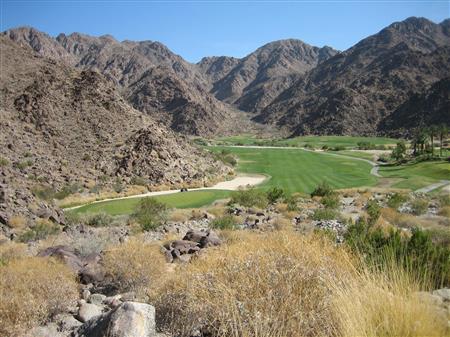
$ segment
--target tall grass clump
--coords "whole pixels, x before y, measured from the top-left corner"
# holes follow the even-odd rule
[[[32,327],[43,323],[50,317],[66,310],[74,304],[78,297],[78,292],[75,275],[64,265],[54,259],[31,257],[10,259],[0,267],[0,336],[25,336],[24,331]]]
[[[148,244],[135,240],[130,240],[124,244],[107,249],[103,261],[104,268],[113,285],[118,291],[123,292],[134,291],[138,296],[142,296],[148,287],[152,287],[156,289],[162,277],[166,272],[166,262],[159,246],[155,244]]]
[[[258,336],[263,337],[286,336],[326,336],[335,334],[336,322],[332,315],[332,304],[329,283],[339,283],[342,278],[351,273],[347,265],[348,258],[345,252],[332,247],[331,242],[309,238],[290,232],[281,232],[261,234],[239,232],[239,239],[235,236],[227,245],[212,250],[200,257],[176,275],[153,301],[156,305],[157,323],[164,330],[178,336],[190,336],[193,330],[201,329],[202,333],[212,336]]]
[[[333,194],[334,191],[328,183],[329,182],[323,181],[315,188],[311,194],[311,197],[317,196],[324,197],[324,196]]]

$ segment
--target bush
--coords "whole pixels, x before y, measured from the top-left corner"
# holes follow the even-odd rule
[[[321,196],[321,197],[332,194],[334,192],[328,183],[329,182],[323,181],[317,186],[311,194],[311,197],[317,196]]]
[[[237,164],[237,160],[236,159],[230,151],[224,149],[219,152],[214,154],[215,159],[221,161],[226,164],[228,164],[232,166],[234,166]]]
[[[398,193],[393,193],[395,194],[391,195],[387,203],[389,207],[396,209],[401,206],[401,205],[407,201],[408,201],[408,197],[405,195]]]
[[[230,215],[225,215],[225,216],[215,219],[210,223],[210,227],[214,229],[227,230],[231,230],[236,228],[238,224],[234,216]]]
[[[238,204],[242,206],[249,207],[254,207],[254,206],[262,208],[266,207],[268,202],[266,194],[263,191],[252,188],[247,190],[242,190],[231,193],[231,199],[230,204]]]
[[[39,186],[35,186],[31,189],[33,194],[33,195],[40,199],[47,201],[50,201],[54,199],[55,194],[55,190],[50,186],[42,185],[37,185]]]
[[[80,184],[76,183],[72,184],[70,184],[63,187],[62,188],[61,190],[55,193],[54,194],[52,198],[54,198],[60,200],[61,200],[67,197],[72,194],[78,193],[78,192],[82,191],[82,187]]]
[[[369,200],[367,203],[366,207],[366,211],[368,215],[369,218],[368,219],[369,225],[372,225],[376,223],[379,218],[381,214],[381,208],[378,204],[376,200]]]
[[[425,213],[428,209],[429,203],[427,200],[423,199],[415,199],[415,200],[411,202],[411,206],[412,212],[414,215],[421,215]]]
[[[335,211],[336,210],[325,208],[327,209],[316,209],[313,214],[312,217],[312,219],[317,221],[324,220],[329,220],[340,219],[341,216],[339,212]]]
[[[154,230],[155,229],[167,220],[169,207],[165,204],[160,202],[154,198],[149,197],[147,198],[143,198],[139,203],[135,211],[132,216],[141,226],[144,231]]]
[[[441,195],[438,197],[439,201],[441,207],[448,206],[450,206],[450,195],[446,195],[448,194],[444,195]]]
[[[299,209],[298,204],[298,200],[295,196],[291,196],[287,198],[286,197],[285,201],[287,205],[287,210],[290,211],[298,211]]]
[[[335,146],[330,149],[333,151],[343,151],[347,149],[343,146]]]
[[[32,257],[11,260],[4,265],[0,265],[0,336],[24,336],[27,329],[44,323],[49,317],[69,309],[78,300],[78,292],[74,274],[64,265],[52,259]]]
[[[340,203],[340,201],[339,197],[336,193],[332,193],[332,194],[325,195],[321,200],[321,203],[326,207],[324,208],[334,209],[338,208]]]
[[[95,227],[102,227],[109,226],[113,221],[113,217],[110,215],[104,212],[100,212],[98,213],[88,214],[84,215],[86,216],[80,217],[81,222],[84,224]]]
[[[24,232],[18,238],[20,242],[25,242],[36,241],[46,239],[49,235],[57,234],[60,230],[59,226],[47,220],[39,220],[35,226],[28,229]]]
[[[394,262],[410,272],[415,280],[429,286],[438,288],[450,285],[450,248],[434,243],[429,233],[417,228],[413,228],[411,237],[404,237],[398,229],[391,229],[391,232],[385,233],[379,228],[375,229],[367,224],[362,219],[355,224],[349,226],[345,237],[348,245],[359,255],[365,258],[365,262],[370,266],[384,270],[391,267],[390,263]]]
[[[116,193],[120,193],[124,190],[124,186],[120,178],[117,177],[112,187],[113,187],[113,189]]]
[[[23,161],[21,162],[15,163],[15,167],[21,170],[25,169],[27,167],[31,166],[33,164],[32,160],[25,160],[27,161]]]
[[[274,187],[272,188],[266,192],[268,201],[272,204],[278,201],[279,199],[284,198],[285,194],[283,189],[276,187]]]
[[[123,244],[106,250],[103,260],[105,271],[111,278],[112,284],[117,288],[118,292],[123,292],[134,291],[141,297],[145,295],[145,290],[150,287],[156,290],[158,283],[166,272],[166,263],[165,258],[161,252],[160,246],[155,244],[148,244],[135,240],[131,240]]]
[[[1,157],[0,158],[0,167],[4,167],[9,165],[9,160],[7,158]]]

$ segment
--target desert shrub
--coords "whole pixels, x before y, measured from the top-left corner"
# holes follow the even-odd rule
[[[211,336],[258,336],[262,337],[285,336],[322,336],[333,335],[336,325],[336,321],[332,314],[329,285],[347,277],[350,273],[347,268],[348,257],[344,251],[333,248],[331,244],[324,240],[316,240],[291,232],[281,232],[260,234],[236,232],[237,236],[227,240],[227,244],[210,251],[192,262],[185,268],[179,270],[152,301],[156,305],[157,325],[172,335],[183,336],[191,336],[192,331],[201,328]]]
[[[410,237],[401,235],[400,231],[396,229],[392,229],[387,233],[383,232],[380,228],[373,228],[362,219],[355,224],[349,226],[345,237],[348,245],[359,255],[364,257],[366,262],[369,266],[383,270],[387,269],[393,261],[397,264],[410,272],[412,277],[420,283],[430,285],[435,287],[450,286],[450,248],[434,243],[429,232],[414,228]]]
[[[60,200],[65,198],[72,194],[82,191],[82,187],[81,185],[77,183],[72,183],[74,184],[69,184],[61,188],[62,189],[55,193],[54,193],[53,197],[56,199]]]
[[[46,201],[50,201],[53,199],[54,199],[55,194],[55,190],[50,186],[46,185],[38,185],[36,186],[35,186],[31,189],[33,194],[38,198]]]
[[[167,220],[168,212],[169,209],[167,205],[159,201],[154,198],[143,198],[137,206],[135,211],[132,216],[141,226],[144,231],[147,231],[155,229]]]
[[[113,187],[112,185],[113,190],[117,193],[121,193],[124,189],[124,186],[120,178],[118,177],[117,177],[114,182]]]
[[[340,203],[340,201],[339,197],[336,193],[332,193],[332,194],[325,195],[321,200],[321,203],[326,207],[324,208],[334,209],[338,208]]]
[[[438,214],[442,216],[450,218],[450,206],[445,206],[440,209]]]
[[[28,258],[14,259],[4,265],[0,265],[0,336],[24,336],[24,331],[32,327],[43,323],[51,316],[67,310],[74,304],[78,297],[77,285],[75,279],[75,275],[64,265],[52,259],[29,257]]]
[[[329,146],[327,145],[323,145],[322,148],[322,150],[327,151],[329,148]]]
[[[266,192],[268,201],[272,204],[281,199],[285,196],[284,190],[282,188],[274,187],[273,187]]]
[[[387,204],[390,207],[396,209],[401,206],[401,205],[407,201],[408,201],[408,197],[406,195],[398,193],[394,193],[394,194],[390,196],[388,201]]]
[[[0,158],[0,167],[4,167],[9,165],[9,160],[7,158],[1,157]]]
[[[27,219],[24,216],[20,215],[15,215],[11,217],[8,222],[8,226],[12,228],[19,229],[24,228],[27,223]]]
[[[332,194],[333,192],[333,190],[328,183],[329,182],[323,181],[317,186],[311,194],[311,197],[317,196],[321,196],[321,197]]]
[[[13,260],[25,257],[27,254],[27,245],[23,243],[19,243],[11,241],[0,245],[0,266],[6,265],[8,263]]]
[[[368,219],[369,225],[372,225],[376,223],[379,218],[381,214],[381,208],[376,200],[369,200],[366,205],[366,208],[365,208],[368,215]]]
[[[376,145],[372,143],[364,141],[357,143],[357,148],[361,150],[371,150],[376,148]]]
[[[448,206],[450,206],[450,195],[446,194],[442,195],[441,194],[438,198],[439,202],[441,207]]]
[[[418,198],[411,202],[411,205],[412,213],[416,215],[421,215],[425,213],[427,211],[429,203],[427,200]]]
[[[340,213],[335,210],[327,208],[323,209],[318,209],[314,210],[314,212],[311,218],[314,220],[318,221],[323,220],[329,220],[340,219],[341,216]]]
[[[135,291],[139,296],[143,296],[146,288],[151,287],[156,290],[158,283],[166,272],[166,262],[159,245],[145,243],[135,240],[130,240],[124,244],[107,249],[104,256],[103,263],[106,273],[111,278],[112,284],[116,287],[119,292]]]
[[[298,203],[298,198],[294,196],[289,196],[289,197],[285,199],[285,201],[287,205],[287,210],[290,211],[297,211],[299,210]]]
[[[81,215],[73,211],[67,211],[64,213],[66,224],[69,226],[73,226],[82,223],[83,220]]]
[[[138,176],[133,176],[131,179],[130,183],[133,185],[144,186],[148,185],[149,181],[146,178]]]
[[[113,217],[110,215],[104,212],[98,212],[100,213],[95,213],[89,214],[89,213],[81,217],[81,220],[83,224],[95,227],[102,227],[109,226],[113,221]]]
[[[233,204],[238,204],[242,206],[249,207],[254,207],[254,206],[262,208],[266,207],[268,202],[266,194],[263,191],[252,188],[253,189],[235,191],[231,194],[231,198],[230,203]]]
[[[210,227],[214,229],[227,230],[235,229],[238,225],[237,219],[234,216],[230,215],[226,215],[219,218],[214,219],[210,224]]]
[[[48,236],[56,234],[60,231],[60,227],[56,224],[52,223],[51,221],[45,220],[39,220],[34,226],[29,228],[25,231],[19,235],[19,242],[27,242],[41,240],[46,239]]]
[[[87,154],[83,155],[82,160],[85,161],[90,161],[92,159],[90,155],[91,154],[85,153]]]
[[[21,170],[22,170],[32,165],[33,163],[33,161],[31,160],[26,160],[24,161],[18,162],[14,164],[15,167]]]

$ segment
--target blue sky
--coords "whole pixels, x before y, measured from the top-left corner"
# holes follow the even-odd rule
[[[31,26],[55,36],[61,32],[70,33],[75,31],[97,36],[109,33],[119,40],[154,40],[162,42],[175,52],[191,62],[198,62],[203,56],[222,55],[242,57],[264,44],[274,40],[289,38],[296,38],[317,46],[328,45],[341,50],[345,50],[363,38],[377,32],[394,21],[402,20],[410,16],[422,16],[439,23],[450,16],[450,8],[449,1],[390,1],[386,0],[346,1],[244,1],[237,0],[225,1],[147,1],[143,0],[125,1],[77,1],[1,0],[1,31],[23,25]]]

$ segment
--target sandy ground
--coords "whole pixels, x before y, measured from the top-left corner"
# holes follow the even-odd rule
[[[253,186],[260,184],[268,178],[263,175],[237,175],[234,179],[227,181],[220,182],[210,187],[196,188],[188,189],[188,191],[215,190],[231,190],[231,191]],[[88,204],[93,204],[107,201],[116,200],[147,197],[154,196],[166,195],[170,194],[181,193],[179,188],[175,190],[170,190],[151,192],[129,196],[124,197],[112,198],[100,200],[77,206],[69,208],[65,208],[65,210],[71,210],[79,208],[84,206]]]

